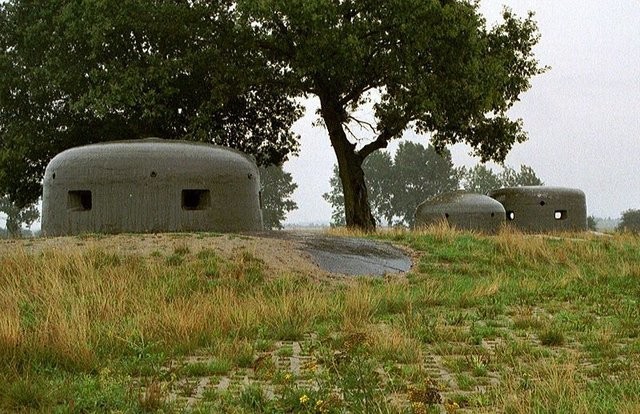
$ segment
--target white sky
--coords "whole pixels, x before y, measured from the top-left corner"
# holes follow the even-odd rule
[[[542,37],[535,51],[541,64],[551,66],[551,70],[533,79],[533,86],[512,111],[513,116],[523,118],[530,139],[526,143],[517,145],[507,157],[506,164],[515,167],[524,164],[531,165],[545,184],[578,188],[586,193],[589,213],[601,217],[619,217],[621,212],[630,208],[640,208],[640,0],[608,2],[600,0],[520,0],[516,1],[482,0],[482,11],[490,23],[497,21],[505,4],[524,17],[528,10],[534,11]],[[331,208],[320,196],[330,190],[328,184],[335,158],[326,133],[322,127],[313,127],[315,101],[311,101],[307,115],[295,125],[295,130],[302,135],[301,155],[285,164],[285,170],[291,172],[299,187],[294,196],[299,208],[288,216],[287,223],[327,223],[330,219]],[[455,165],[474,165],[477,161],[468,155],[469,149],[461,145],[451,148]],[[419,141],[426,144],[427,137]]]

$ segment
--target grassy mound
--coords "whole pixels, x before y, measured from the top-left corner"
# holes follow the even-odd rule
[[[524,235],[507,231],[490,237],[436,228],[423,232],[390,232],[373,236],[406,245],[416,252],[416,264],[409,275],[375,279],[364,277],[344,282],[310,278],[302,273],[269,271],[249,249],[235,249],[231,255],[192,245],[187,237],[172,252],[114,253],[95,243],[89,248],[76,247],[31,253],[21,250],[0,255],[0,409],[69,412],[169,412],[185,410],[208,412],[431,412],[465,409],[475,412],[640,412],[640,238],[627,235],[600,237],[585,234],[550,237]]]

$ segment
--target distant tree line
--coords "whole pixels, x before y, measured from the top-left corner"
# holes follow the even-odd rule
[[[481,164],[469,169],[463,167],[457,168],[453,165],[450,152],[445,149],[439,154],[434,147],[411,142],[402,142],[393,157],[388,152],[380,151],[369,156],[363,164],[372,212],[378,224],[390,226],[412,226],[414,222],[414,214],[418,204],[431,197],[444,193],[460,189],[483,194],[493,189],[505,187],[529,185],[544,185],[530,166],[522,165],[519,171],[505,166],[499,173]],[[331,191],[323,195],[324,199],[332,205],[331,225],[336,226],[345,225],[341,183],[339,179],[337,166],[334,166],[333,174],[330,179]]]
[[[622,215],[621,220],[617,227],[617,231],[626,231],[634,233],[640,233],[640,209],[630,209],[623,212]]]

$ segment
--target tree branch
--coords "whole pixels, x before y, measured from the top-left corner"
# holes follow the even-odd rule
[[[355,122],[361,127],[366,129],[370,129],[374,133],[376,129],[374,125],[368,122],[360,120],[350,115],[348,116],[348,120],[350,120]]]
[[[351,135],[357,142],[358,138],[352,131],[345,122],[343,125],[346,130],[349,134],[350,135]]]
[[[368,83],[364,83],[357,87],[355,87],[348,93],[340,99],[340,105],[347,106],[351,101],[356,99],[362,95],[369,90],[374,87]]]
[[[390,139],[395,135],[386,128],[376,139],[376,140],[364,146],[358,153],[363,160],[367,157],[372,153],[382,148],[386,148]]]

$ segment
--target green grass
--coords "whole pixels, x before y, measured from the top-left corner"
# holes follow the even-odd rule
[[[457,406],[476,412],[544,413],[639,412],[640,404],[640,237],[629,235],[599,237],[583,234],[554,237],[528,236],[506,231],[494,237],[434,229],[424,232],[389,232],[372,236],[404,245],[416,251],[417,262],[410,274],[377,279],[361,278],[348,281],[309,278],[306,274],[271,271],[255,253],[240,248],[227,255],[213,250],[194,248],[190,241],[204,237],[184,235],[168,253],[116,253],[102,250],[99,244],[109,237],[83,237],[89,244],[70,249],[29,253],[17,251],[0,255],[0,411],[69,412],[179,412],[187,408],[194,412],[415,412],[439,412],[439,404],[453,411]],[[226,378],[230,386],[220,391],[215,386]],[[295,366],[286,361],[300,358]]]

